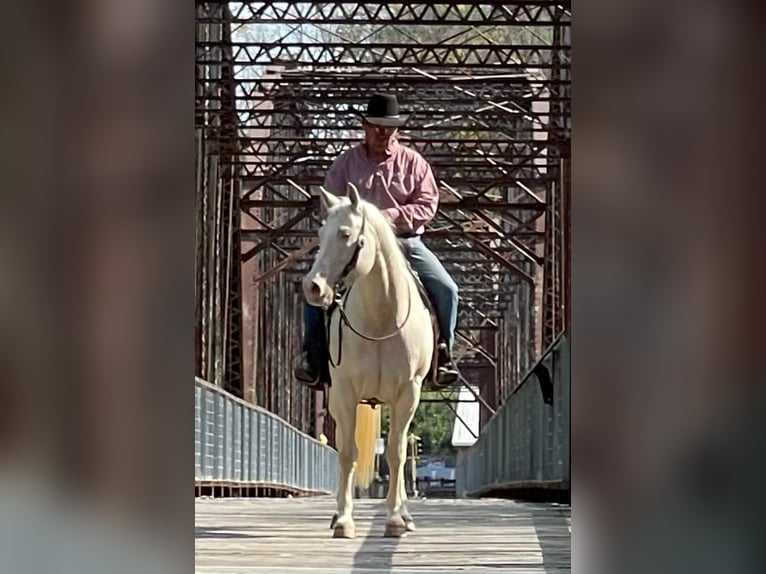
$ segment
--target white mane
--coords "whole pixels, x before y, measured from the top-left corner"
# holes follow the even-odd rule
[[[363,212],[367,219],[368,223],[372,226],[377,237],[382,252],[391,264],[395,265],[398,271],[406,274],[408,265],[395,233],[393,225],[388,222],[379,209],[369,202],[362,201],[360,205]]]

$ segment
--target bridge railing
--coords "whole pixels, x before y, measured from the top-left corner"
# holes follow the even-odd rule
[[[334,493],[337,479],[337,452],[295,428],[282,419],[264,409],[249,404],[213,385],[195,377],[195,481],[196,485],[255,487],[280,489],[292,492],[310,494]]]
[[[476,442],[459,459],[456,469],[456,493],[458,497],[483,496],[520,489],[543,489],[568,490],[570,478],[570,364],[569,341],[566,335],[560,337],[548,348],[539,361],[488,422]]]

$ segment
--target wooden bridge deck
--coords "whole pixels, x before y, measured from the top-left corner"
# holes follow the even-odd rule
[[[411,509],[418,530],[400,539],[383,538],[385,508],[383,500],[356,500],[355,511],[357,538],[352,540],[333,539],[329,526],[334,507],[332,497],[292,499],[196,499],[196,572],[209,574],[248,573],[367,574],[391,572],[403,574],[444,573],[479,573],[505,571],[517,574],[557,574],[570,572],[570,507],[550,504],[524,503],[502,500],[424,500],[411,502]]]

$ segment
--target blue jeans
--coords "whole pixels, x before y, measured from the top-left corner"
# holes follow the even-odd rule
[[[409,245],[409,260],[413,269],[419,276],[434,305],[441,334],[441,338],[451,352],[453,348],[458,311],[458,287],[436,256],[425,244],[420,236],[405,239]],[[321,340],[324,336],[324,312],[321,308],[312,306],[304,301],[304,350]]]

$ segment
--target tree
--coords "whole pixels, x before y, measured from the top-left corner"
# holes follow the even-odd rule
[[[422,438],[423,454],[428,455],[448,455],[455,454],[455,450],[451,443],[452,434],[455,417],[454,413],[445,402],[421,402],[411,425],[410,432]],[[382,435],[387,437],[390,429],[390,408],[382,405]],[[439,393],[423,393],[422,399],[437,399],[443,396]],[[456,390],[443,393],[452,401],[457,400],[458,392]]]

